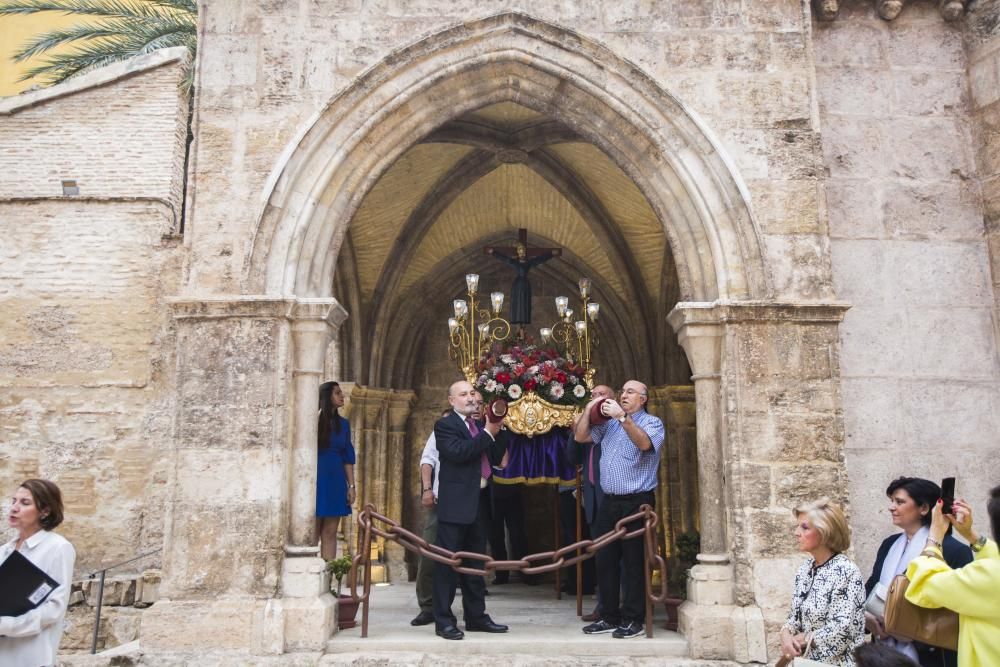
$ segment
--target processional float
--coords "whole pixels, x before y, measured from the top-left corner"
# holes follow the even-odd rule
[[[558,322],[539,330],[541,342],[536,345],[526,336],[522,327],[515,332],[510,322],[501,315],[505,296],[496,290],[490,294],[488,307],[482,307],[479,298],[479,274],[466,274],[467,298],[453,300],[454,316],[448,319],[450,357],[457,363],[465,378],[478,389],[488,404],[501,406],[505,426],[512,433],[508,439],[509,463],[505,469],[494,472],[494,482],[501,484],[576,484],[577,542],[582,538],[581,472],[567,461],[564,452],[574,420],[590,399],[596,373],[592,363],[592,351],[598,344],[596,326],[601,306],[590,298],[591,282],[586,276],[579,279],[580,319],[574,320],[568,297],[560,296],[555,299]],[[577,612],[582,614],[582,569],[577,565]]]

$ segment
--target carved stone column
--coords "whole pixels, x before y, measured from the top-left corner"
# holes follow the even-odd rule
[[[403,523],[403,503],[405,494],[413,489],[407,489],[406,464],[406,428],[412,406],[416,397],[416,392],[407,390],[393,390],[388,403],[388,432],[386,442],[386,466],[387,470],[386,507],[386,516]],[[406,581],[407,575],[405,560],[405,550],[393,541],[387,545],[386,560],[389,567],[390,579],[396,581]]]
[[[729,551],[726,539],[726,518],[724,492],[720,391],[723,327],[709,308],[688,305],[683,309],[679,304],[667,319],[678,334],[678,341],[685,351],[691,368],[695,392],[701,551],[698,556],[699,563],[723,565],[729,562]],[[728,604],[731,600],[718,602]]]
[[[297,301],[292,314],[293,380],[294,412],[295,416],[290,463],[290,514],[288,540],[286,551],[297,554],[318,554],[315,513],[316,470],[317,462],[317,429],[318,391],[324,372],[326,351],[331,339],[336,337],[348,313],[333,299],[303,299]]]
[[[720,393],[724,328],[714,304],[684,304],[677,305],[667,318],[677,334],[679,343],[685,351],[691,368],[695,397],[701,551],[698,555],[698,563],[690,570],[687,590],[688,598],[679,610],[679,629],[688,639],[691,655],[703,658],[767,661],[763,617],[758,607],[735,607],[733,572],[727,534],[727,492],[724,475],[722,406]]]
[[[281,613],[284,618],[284,649],[289,650],[322,650],[333,633],[336,622],[336,603],[329,591],[329,577],[323,559],[319,557],[315,524],[315,501],[317,462],[317,415],[319,386],[324,373],[326,351],[330,340],[336,336],[348,313],[332,298],[297,300],[292,312],[292,374],[294,409],[291,449],[288,468],[289,478],[289,511],[288,534],[282,570],[282,590]]]

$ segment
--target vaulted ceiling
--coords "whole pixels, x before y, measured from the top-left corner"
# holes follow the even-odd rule
[[[520,227],[528,230],[529,245],[560,246],[564,254],[531,272],[562,286],[567,296],[575,293],[576,278],[587,274],[594,282],[595,299],[603,302],[601,327],[605,334],[604,366],[623,377],[638,375],[656,383],[686,381],[684,363],[664,317],[676,300],[676,274],[662,225],[636,185],[607,155],[558,121],[507,101],[472,112],[446,123],[409,148],[382,176],[353,218],[339,264],[335,292],[351,313],[350,330],[356,348],[346,369],[357,381],[379,386],[410,386],[417,354],[403,342],[419,334],[444,338],[450,299],[461,296],[466,271],[482,273],[485,288],[508,290],[513,270],[483,255],[485,245],[513,245]]]

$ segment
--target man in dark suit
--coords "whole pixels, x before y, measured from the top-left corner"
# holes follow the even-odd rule
[[[567,458],[572,465],[582,465],[582,485],[584,517],[587,530],[584,537],[588,539],[596,536],[594,528],[603,494],[600,483],[600,463],[601,447],[590,439],[581,442],[576,439],[575,424],[568,440],[566,452]],[[606,398],[614,398],[615,394],[614,390],[606,385],[596,385],[591,393],[593,399]],[[600,600],[592,612],[581,617],[583,621],[592,622],[600,618]],[[593,564],[594,558],[585,562]]]
[[[435,424],[434,432],[440,461],[438,501],[438,525],[436,545],[451,551],[468,551],[482,553],[486,551],[488,506],[481,499],[481,489],[486,487],[494,465],[500,465],[505,449],[504,440],[500,437],[502,422],[487,421],[481,428],[474,420],[477,402],[476,392],[469,382],[459,381],[450,386],[448,399],[453,411]],[[498,633],[507,632],[507,626],[494,623],[485,611],[485,581],[483,576],[459,575],[447,565],[435,562],[433,585],[433,610],[437,635],[450,640],[463,639],[464,633],[456,627],[456,620],[451,611],[457,582],[461,584],[463,609],[466,630]],[[478,561],[465,561],[465,567],[476,567],[482,564]]]

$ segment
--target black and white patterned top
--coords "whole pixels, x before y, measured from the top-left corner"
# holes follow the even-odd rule
[[[789,629],[793,634],[812,633],[812,647],[806,658],[843,667],[854,667],[853,651],[864,642],[864,614],[863,609],[865,598],[864,582],[857,566],[843,554],[837,554],[819,567],[815,567],[815,560],[811,558],[802,564],[796,575],[791,609],[784,627]]]

